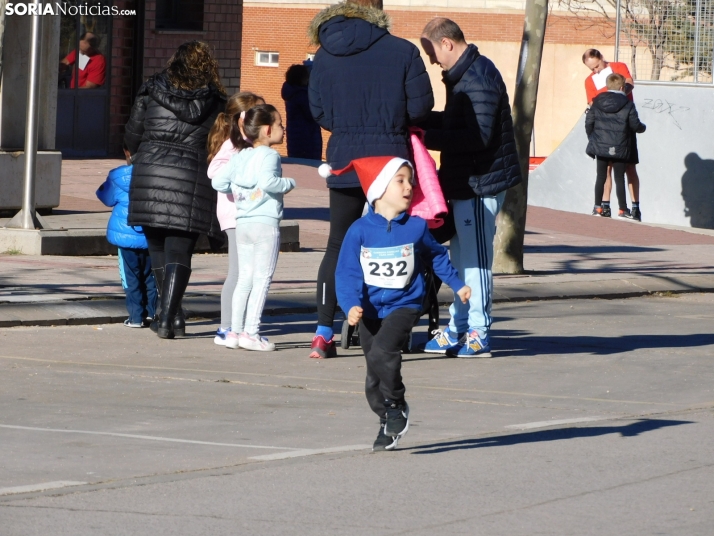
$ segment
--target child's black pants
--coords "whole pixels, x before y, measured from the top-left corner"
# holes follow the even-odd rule
[[[421,314],[420,310],[408,308],[401,308],[395,310],[383,319],[362,318],[359,333],[361,346],[365,354],[367,371],[365,389],[366,398],[372,410],[382,419],[386,418],[385,400],[399,402],[404,399],[405,387],[402,381],[401,370],[401,363],[402,359],[401,350],[411,331]]]
[[[619,209],[623,210],[627,209],[627,205],[625,183],[625,177],[624,179],[626,165],[624,162],[612,161],[597,156],[597,171],[595,189],[595,206],[601,206],[605,181],[606,181],[608,165],[612,164],[613,177],[616,187],[616,193],[618,201]]]

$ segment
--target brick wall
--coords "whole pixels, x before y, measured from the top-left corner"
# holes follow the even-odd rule
[[[276,106],[285,119],[283,101],[280,94],[285,72],[291,64],[303,62],[307,54],[316,51],[310,44],[306,32],[308,25],[320,8],[293,8],[246,5],[243,10],[243,40],[241,50],[241,90],[254,92],[263,96],[267,102]],[[504,13],[403,10],[387,10],[392,19],[392,34],[408,39],[418,39],[427,22],[437,16],[446,16],[458,22],[468,41],[476,43],[483,42],[521,42],[524,14]],[[552,14],[548,21],[545,43],[574,44],[584,44],[588,46],[602,46],[614,43],[614,27],[599,20],[578,20],[573,17]],[[256,66],[254,60],[256,50],[280,52],[279,68]],[[329,134],[324,132],[325,147]],[[284,144],[279,150],[285,155]]]
[[[221,80],[229,95],[237,91],[241,83],[241,66],[240,59],[243,9],[242,0],[204,0],[204,30],[199,32],[155,30],[156,0],[146,0],[145,6],[144,59],[143,74],[145,79],[164,68],[168,60],[178,46],[187,41],[197,39],[208,42],[213,48],[219,63]],[[110,141],[109,152],[113,155],[120,155],[125,123],[128,119],[132,104],[132,89],[131,69],[134,27],[136,20],[132,17],[117,17],[113,19],[112,66],[109,137]],[[136,9],[136,0],[116,0],[115,5],[121,9]]]

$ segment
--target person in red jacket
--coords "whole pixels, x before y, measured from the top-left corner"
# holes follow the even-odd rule
[[[95,34],[86,31],[80,38],[78,47],[79,51],[79,58],[77,58],[77,49],[70,52],[60,63],[60,72],[64,71],[69,67],[76,65],[79,67],[78,80],[80,89],[91,89],[103,86],[105,82],[106,66],[106,62],[104,56],[98,51],[99,39]],[[73,72],[70,84],[70,88],[75,88],[75,77]]]
[[[625,93],[629,100],[633,101],[632,91],[634,87],[633,79],[626,64],[619,62],[607,62],[599,50],[591,48],[585,51],[582,58],[584,65],[592,71],[585,81],[585,88],[588,105],[591,106],[594,98],[598,95],[607,91],[606,79],[611,73],[621,74],[625,79]],[[636,137],[633,133],[631,141],[631,155],[626,167],[627,180],[633,209],[622,212],[618,215],[626,218],[631,218],[641,221],[641,213],[639,203],[639,179],[635,165],[639,162]],[[608,169],[606,182],[604,188],[602,213],[598,215],[610,217],[609,203],[612,186],[611,169]]]

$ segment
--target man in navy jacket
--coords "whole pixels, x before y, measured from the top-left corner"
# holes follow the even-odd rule
[[[320,46],[316,53],[309,81],[309,98],[311,113],[320,126],[331,133],[326,152],[327,162],[335,169],[343,168],[352,160],[363,157],[390,156],[407,159],[411,157],[408,132],[409,125],[426,117],[433,107],[434,101],[430,81],[417,47],[408,41],[389,34],[390,18],[382,9],[382,0],[352,0],[330,6],[316,15],[308,30],[313,43]],[[317,358],[336,356],[332,327],[337,303],[334,278],[339,251],[347,229],[362,215],[365,199],[356,174],[351,172],[340,176],[332,175],[326,180],[330,193],[330,232],[325,255],[318,271],[317,286],[318,327],[311,346],[310,357]]]
[[[446,87],[446,103],[444,111],[432,113],[425,125],[424,141],[427,148],[441,151],[440,183],[445,196],[451,201],[457,234],[451,241],[451,258],[461,277],[474,291],[467,305],[455,301],[450,308],[451,320],[447,329],[438,333],[426,346],[426,352],[455,354],[461,357],[491,356],[489,333],[491,326],[493,241],[496,229],[496,217],[503,203],[507,189],[521,182],[520,166],[515,144],[511,112],[506,88],[499,71],[489,59],[481,55],[475,45],[467,44],[459,26],[449,19],[435,18],[426,25],[420,42],[432,63],[443,67],[443,80]]]

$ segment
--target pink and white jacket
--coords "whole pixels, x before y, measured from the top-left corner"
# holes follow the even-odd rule
[[[412,203],[408,211],[409,215],[418,216],[426,220],[429,228],[433,229],[442,226],[444,222],[444,218],[449,211],[441,189],[436,168],[436,164],[418,135],[424,131],[411,126],[410,131],[410,138],[415,166],[416,180],[413,192]]]
[[[217,192],[217,217],[221,226],[221,230],[232,229],[236,227],[236,219],[237,211],[233,196],[232,194],[228,194]],[[222,145],[219,151],[212,160],[208,168],[207,176],[210,179],[217,175],[220,170],[238,151],[233,145],[230,139],[227,139]]]

